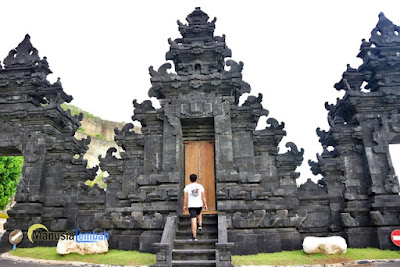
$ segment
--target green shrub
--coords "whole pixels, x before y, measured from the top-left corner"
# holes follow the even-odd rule
[[[16,192],[17,187],[22,170],[23,161],[23,157],[21,156],[19,157],[0,157],[0,210],[4,210],[9,203],[11,198]]]

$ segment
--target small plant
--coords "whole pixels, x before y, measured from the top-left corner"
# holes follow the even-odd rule
[[[100,187],[104,189],[108,188],[107,187],[107,184],[103,182],[103,177],[105,173],[106,172],[101,171],[95,178],[94,180],[88,180],[84,183],[87,185],[91,187],[92,187],[96,184]]]
[[[97,133],[97,135],[96,133],[94,137],[100,139],[102,139],[103,141],[104,137],[105,136],[103,136],[99,133]]]
[[[85,133],[85,129],[81,126],[78,128],[78,132]]]

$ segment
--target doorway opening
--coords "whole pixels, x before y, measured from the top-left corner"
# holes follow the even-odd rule
[[[216,198],[215,193],[216,189],[215,176],[215,154],[214,141],[215,137],[214,124],[214,118],[197,118],[193,119],[181,119],[183,141],[184,143],[184,162],[185,176],[183,186],[185,186],[190,183],[189,174],[196,174],[198,177],[198,182],[204,186],[208,210],[204,214],[217,214],[216,205]]]

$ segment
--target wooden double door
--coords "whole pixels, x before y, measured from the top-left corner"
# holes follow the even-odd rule
[[[214,152],[214,141],[184,141],[185,149],[185,186],[190,183],[190,178],[188,177],[192,174],[196,174],[198,177],[197,182],[203,185],[205,191],[206,199],[208,207],[208,211],[202,213],[207,214],[213,214],[217,213],[216,209],[215,192],[216,185],[215,182]]]

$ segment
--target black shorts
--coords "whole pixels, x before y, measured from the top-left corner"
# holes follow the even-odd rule
[[[201,211],[202,211],[202,207],[197,207],[195,208],[189,208],[188,211],[189,209],[190,218],[194,218],[199,215],[200,215]]]

